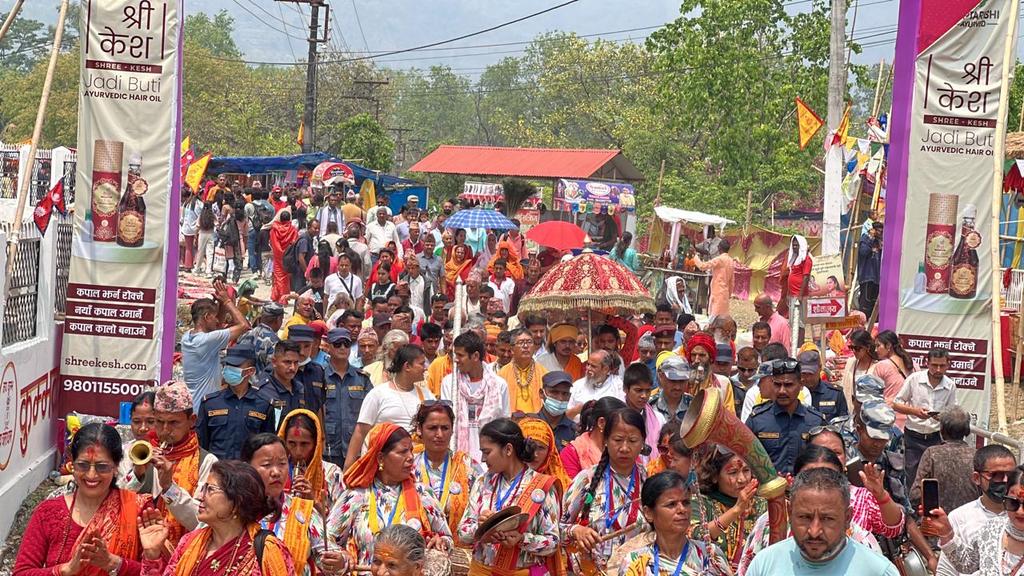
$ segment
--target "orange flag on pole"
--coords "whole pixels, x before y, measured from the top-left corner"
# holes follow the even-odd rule
[[[202,179],[205,174],[207,166],[213,154],[208,152],[190,165],[185,178],[185,183],[194,191],[198,194],[200,191],[200,186]]]
[[[302,120],[298,129],[297,139],[296,142],[300,147],[304,146],[304,120]]]
[[[823,125],[823,120],[798,97],[796,99],[796,106],[798,123],[799,145],[801,150],[805,149],[808,143],[821,128]]]

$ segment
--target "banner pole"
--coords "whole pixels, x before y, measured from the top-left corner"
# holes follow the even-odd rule
[[[994,174],[992,192],[993,207],[991,222],[992,241],[990,242],[992,303],[991,307],[993,367],[995,374],[994,383],[996,399],[997,425],[998,432],[1006,434],[1007,430],[1004,370],[1002,354],[1000,293],[1001,285],[1001,275],[997,273],[999,261],[999,208],[1002,203],[1002,169],[1005,146],[1005,130],[996,138],[993,163]],[[997,126],[1003,126],[1007,119],[1007,114],[1010,77],[1016,60],[1013,51],[1016,41],[1019,0],[1011,0],[1009,29],[1005,41],[1001,75],[1001,86],[1008,98],[1000,98]]]
[[[8,254],[6,272],[8,278],[12,277],[15,261],[15,256],[20,236],[29,186],[32,180],[32,171],[46,113],[52,82],[63,34],[64,24],[68,8],[68,0],[62,0],[54,40],[47,69],[29,149],[29,163],[24,177],[19,183],[16,208],[8,244]],[[18,11],[17,4],[11,14]]]
[[[0,40],[2,40],[8,31],[19,12],[24,0],[16,0],[14,5],[8,14],[0,30]]]

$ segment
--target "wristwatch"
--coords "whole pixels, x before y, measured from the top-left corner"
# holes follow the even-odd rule
[[[117,576],[122,565],[123,561],[121,557],[115,557],[116,559],[111,567],[107,570],[108,576]]]

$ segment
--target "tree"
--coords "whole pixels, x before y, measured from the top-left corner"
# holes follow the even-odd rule
[[[336,131],[341,137],[328,148],[331,153],[341,158],[353,160],[373,170],[386,171],[390,169],[394,152],[394,144],[382,126],[370,114],[358,114],[339,125]]]
[[[52,36],[47,35],[47,27],[42,23],[34,20],[22,18],[16,18],[5,36],[0,42],[0,68],[25,73],[32,69],[37,62],[44,60],[52,44]],[[0,23],[6,18],[8,14],[1,14]]]
[[[185,20],[185,40],[193,47],[203,48],[209,55],[220,58],[235,59],[240,58],[242,54],[235,43],[232,36],[234,29],[234,18],[229,15],[226,10],[221,10],[211,18],[206,14],[201,12],[187,16]]]

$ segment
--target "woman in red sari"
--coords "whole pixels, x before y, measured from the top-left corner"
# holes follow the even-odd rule
[[[168,560],[165,553],[168,530],[160,513],[151,509],[145,510],[139,518],[140,528],[139,535],[143,552],[142,576],[222,576],[229,575],[284,576],[296,574],[291,557],[283,543],[273,535],[266,535],[262,540],[261,553],[256,549],[260,544],[254,542],[259,531],[259,522],[262,518],[280,512],[277,503],[266,496],[263,482],[255,469],[242,461],[222,460],[213,464],[209,479],[198,495],[200,499],[197,519],[206,525],[185,535]],[[263,558],[258,562],[258,554]]]
[[[133,492],[116,488],[113,481],[123,454],[119,434],[111,427],[98,422],[82,427],[74,436],[70,448],[75,490],[71,493],[46,500],[36,508],[26,529],[16,559],[13,574],[20,576],[102,576],[113,573],[123,576],[137,576],[141,571],[139,534],[136,522],[139,511],[150,502],[150,497],[137,495]]]
[[[273,281],[271,295],[272,300],[277,301],[290,293],[290,274],[285,270],[283,259],[286,250],[298,240],[298,232],[291,222],[291,213],[286,209],[278,212],[277,216],[270,226],[270,240],[273,262]]]

